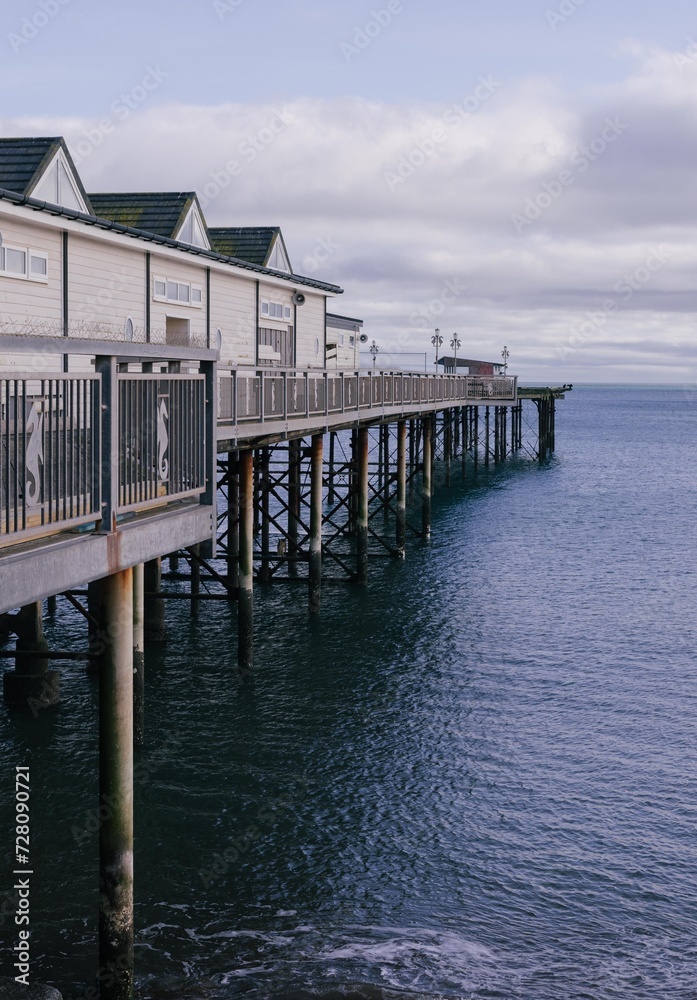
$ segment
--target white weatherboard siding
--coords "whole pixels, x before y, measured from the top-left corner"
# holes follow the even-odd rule
[[[223,365],[235,366],[256,365],[256,280],[230,274],[222,274],[216,270],[211,270],[211,346],[215,347],[215,336],[217,329],[221,329],[222,343],[219,362]]]
[[[324,368],[325,334],[325,295],[314,293],[304,288],[302,292],[305,296],[305,302],[297,307],[296,354],[297,365],[301,368]]]
[[[26,334],[56,336],[62,334],[62,293],[61,234],[41,226],[6,216],[0,210],[0,233],[5,247],[11,246],[33,250],[48,255],[48,281],[39,281],[0,273],[0,332],[5,333],[22,332]]]
[[[97,238],[70,235],[68,248],[69,278],[69,333],[71,337],[123,340],[126,320],[131,317],[134,327],[134,342],[145,342],[145,253],[135,244],[132,249],[111,244]]]
[[[0,230],[5,246],[32,251],[47,258],[47,280],[0,274],[0,333],[61,337],[63,332],[63,236],[68,235],[68,338],[64,341],[68,352],[72,341],[88,339],[117,342],[126,340],[127,319],[133,323],[133,343],[146,342],[147,308],[149,300],[151,343],[165,346],[169,319],[169,344],[207,347],[206,273],[210,268],[210,346],[216,348],[216,330],[221,329],[221,364],[233,366],[256,366],[259,327],[286,332],[293,327],[296,367],[323,368],[325,359],[325,292],[265,275],[123,235],[65,217],[61,217],[0,201]],[[0,367],[55,372],[62,371],[62,355],[0,355]],[[155,297],[155,281],[175,282],[189,288],[176,297]],[[69,357],[69,371],[93,371],[92,359],[74,354]],[[283,316],[262,316],[261,301],[283,306]],[[297,288],[306,300],[296,307],[292,298]],[[146,285],[147,253],[151,260],[149,289]],[[200,290],[200,302],[193,302],[192,285]]]

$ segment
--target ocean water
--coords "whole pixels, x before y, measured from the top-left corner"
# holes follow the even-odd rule
[[[186,602],[169,602],[170,644],[149,654],[147,678],[147,745],[136,766],[136,982],[141,998],[456,998],[518,1000],[695,1000],[697,996],[697,706],[695,513],[697,505],[697,393],[690,388],[578,387],[558,406],[557,453],[546,465],[514,461],[474,482],[438,488],[431,545],[412,544],[405,562],[373,561],[368,587],[326,586],[321,617],[309,620],[303,586],[276,585],[256,593],[256,676],[244,682],[237,678],[234,609],[211,601],[193,623]],[[11,886],[10,782],[16,764],[32,766],[32,977],[56,985],[66,996],[83,997],[96,972],[97,832],[97,690],[80,664],[63,666],[64,701],[38,720],[3,712],[1,736],[4,891]],[[53,646],[84,645],[84,626],[65,610],[45,630]],[[15,931],[3,909],[3,975],[9,975]]]

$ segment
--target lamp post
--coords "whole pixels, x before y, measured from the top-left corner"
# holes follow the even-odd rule
[[[438,364],[439,349],[443,342],[443,338],[440,334],[440,329],[436,327],[434,335],[431,339],[431,342],[435,349],[435,363],[436,372],[437,374]]]
[[[372,356],[373,362],[373,370],[376,366],[376,359],[379,352],[379,348],[374,339],[369,349]]]
[[[506,345],[502,350],[501,355],[504,361],[504,377],[507,373],[507,366],[508,360],[510,353]]]
[[[454,353],[454,362],[455,374],[457,374],[457,353],[458,349],[461,345],[461,341],[457,338],[457,333],[454,333],[451,341],[450,342],[450,346]]]

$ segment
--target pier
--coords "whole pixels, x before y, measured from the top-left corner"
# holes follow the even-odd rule
[[[242,678],[254,671],[255,587],[283,584],[305,589],[309,614],[320,614],[325,585],[365,586],[373,559],[408,559],[409,547],[430,539],[436,468],[446,487],[457,475],[466,481],[517,456],[544,462],[555,449],[555,404],[570,387],[519,388],[516,377],[493,374],[433,374],[357,368],[360,322],[327,314],[327,301],[342,289],[294,274],[279,230],[208,229],[194,195],[86,195],[62,140],[0,140],[0,185],[0,219],[0,633],[15,637],[15,648],[2,650],[6,710],[30,711],[38,721],[60,700],[60,661],[78,660],[99,675],[99,803],[113,803],[100,821],[99,991],[108,1000],[130,999],[133,983],[133,759],[147,735],[147,646],[167,641],[167,600],[189,600],[193,615],[203,615],[209,601],[228,601],[237,620],[237,667]],[[84,648],[50,650],[42,635],[43,601],[54,614],[66,603],[84,618]],[[70,178],[68,205],[47,198],[59,166]],[[135,203],[151,228],[135,228],[121,218]],[[263,262],[240,256],[248,236]],[[188,594],[167,589],[172,579],[188,581]]]

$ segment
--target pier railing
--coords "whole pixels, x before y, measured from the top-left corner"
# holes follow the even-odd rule
[[[438,375],[404,372],[378,371],[356,372],[232,369],[219,368],[219,422],[233,424],[282,420],[390,408],[402,409],[413,404],[418,407],[431,403],[448,402],[458,405],[488,400],[492,405],[515,402],[517,398],[517,379],[505,377]]]
[[[205,428],[205,380],[203,375],[188,375],[118,374],[119,400],[119,487],[117,513],[143,509],[162,504],[163,499],[181,499],[202,494],[206,485],[205,462],[206,433]]]
[[[91,522],[100,517],[100,478],[101,448],[100,435],[101,379],[94,375],[73,376],[57,374],[40,378],[34,374],[0,375],[0,543],[10,538],[14,540]]]
[[[215,402],[214,364],[206,361],[204,372],[195,374],[120,372],[116,356],[96,356],[95,374],[0,373],[0,547],[71,529],[113,531],[121,517],[197,497],[204,503],[213,503],[213,437]]]

